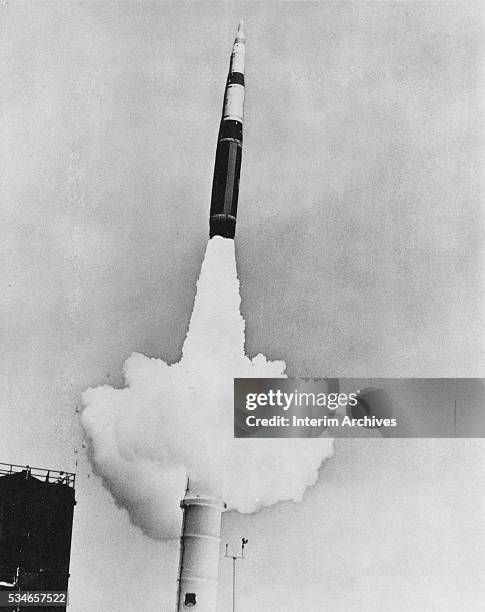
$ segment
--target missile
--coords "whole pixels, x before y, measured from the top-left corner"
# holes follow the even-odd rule
[[[225,91],[222,115],[218,137],[212,189],[210,216],[210,237],[217,235],[227,238],[234,239],[236,223],[243,136],[243,117],[245,90],[244,79],[245,47],[245,39],[243,29],[243,21],[240,21],[232,51],[228,76]]]

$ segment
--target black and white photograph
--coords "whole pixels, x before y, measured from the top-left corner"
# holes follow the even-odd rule
[[[485,3],[477,0],[186,1],[144,0],[0,0],[1,163],[0,320],[0,610],[15,612],[485,612]]]

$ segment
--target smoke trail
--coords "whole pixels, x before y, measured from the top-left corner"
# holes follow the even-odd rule
[[[244,321],[239,311],[240,300],[233,241],[215,237],[209,241],[197,286],[197,294],[181,361],[173,365],[136,353],[132,354],[124,364],[125,389],[117,389],[107,386],[88,389],[83,395],[82,425],[90,441],[93,465],[118,504],[126,508],[133,523],[141,527],[147,535],[157,538],[178,537],[181,518],[179,502],[184,493],[187,474],[190,478],[191,491],[221,496],[230,508],[249,513],[282,500],[300,500],[306,488],[316,481],[321,462],[332,453],[332,441],[328,439],[233,439],[233,377],[284,377],[285,365],[283,361],[268,361],[261,353],[251,360],[244,353]]]

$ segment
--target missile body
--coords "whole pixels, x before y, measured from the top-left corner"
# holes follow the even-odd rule
[[[243,24],[241,20],[236,36],[232,52],[228,77],[225,92],[222,116],[219,131],[214,172],[212,190],[210,216],[210,237],[217,235],[227,238],[234,238],[236,223],[243,136],[243,117],[245,90],[244,80],[245,40],[243,29]]]

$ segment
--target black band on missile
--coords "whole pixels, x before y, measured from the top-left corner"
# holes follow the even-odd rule
[[[217,234],[227,238],[233,238],[234,236],[236,222],[242,149],[240,143],[234,140],[224,140],[218,142],[216,153],[210,212],[210,237]]]
[[[220,127],[218,140],[226,138],[236,139],[242,143],[243,139],[243,128],[242,123],[236,120],[227,119],[222,121]]]
[[[216,235],[223,236],[221,237],[234,239],[235,233],[236,224],[236,220],[233,216],[226,214],[222,214],[210,217],[210,227],[209,234],[210,238]]]
[[[245,85],[244,78],[244,74],[243,74],[239,72],[232,72],[228,74],[228,79],[227,83],[228,85],[233,84],[238,84],[243,86]]]

